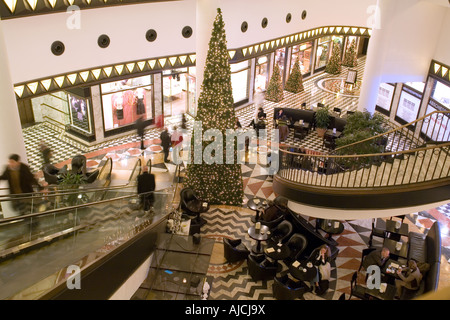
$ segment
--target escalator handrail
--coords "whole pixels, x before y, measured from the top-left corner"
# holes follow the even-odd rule
[[[166,189],[162,189],[164,190],[152,191],[138,194],[136,193],[130,195],[118,197],[111,199],[103,200],[72,206],[61,208],[54,209],[43,212],[38,213],[34,213],[18,216],[6,218],[0,220],[0,227],[4,224],[10,223],[19,220],[23,220],[28,218],[32,218],[51,214],[56,213],[64,212],[69,210],[73,210],[110,202],[128,199],[138,197],[136,196],[146,195],[154,193],[169,193],[163,191]]]

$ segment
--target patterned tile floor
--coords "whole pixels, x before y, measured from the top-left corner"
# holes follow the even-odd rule
[[[81,153],[87,156],[89,169],[97,168],[108,156],[114,159],[113,170],[129,170],[129,164],[123,165],[124,160],[133,160],[140,156],[139,143],[135,134],[103,143],[92,148],[84,148],[76,143],[70,143],[57,129],[41,124],[24,130],[25,143],[27,146],[28,160],[33,170],[38,171],[41,165],[41,157],[37,146],[41,140],[48,144],[53,151],[53,162],[59,165],[67,164],[75,154]],[[204,216],[208,222],[201,231],[203,235],[217,239],[218,252],[220,252],[220,244],[222,237],[242,238],[248,245],[250,241],[247,234],[250,218],[253,212],[245,207],[247,200],[256,196],[268,199],[276,198],[272,186],[272,179],[265,167],[258,164],[242,165],[245,198],[243,207],[214,207]],[[333,267],[330,289],[323,298],[310,293],[305,294],[304,299],[337,299],[341,292],[349,293],[351,274],[359,267],[361,250],[366,247],[368,236],[370,232],[370,220],[344,221],[345,229],[344,233],[335,238],[339,245],[340,252]],[[248,276],[246,262],[230,266],[219,254],[212,261],[209,272],[214,278],[211,291],[211,299],[272,299],[271,282],[254,283]],[[426,232],[433,222],[437,220],[441,225],[443,262],[441,268],[440,286],[450,286],[450,204],[430,210],[412,213],[406,219],[413,231]],[[332,107],[339,106],[344,110],[343,115],[348,110],[355,110],[357,98],[337,97],[316,87],[316,83],[328,75],[322,74],[305,81],[305,92],[297,94],[285,93],[285,99],[277,104],[266,101],[264,107],[268,120],[273,118],[273,108],[279,106],[299,108],[302,102],[306,101],[308,105],[326,100]],[[145,159],[153,158],[153,173],[162,180],[167,181],[163,176],[166,171],[173,172],[175,166],[162,163],[158,129],[148,129],[145,136],[146,149],[143,155]],[[287,143],[322,152],[326,151],[322,146],[322,142],[310,134],[306,139],[300,141],[289,138]],[[237,115],[243,126],[247,126],[254,114],[254,105],[237,110]],[[180,117],[173,117],[166,122],[168,126],[179,124]],[[362,75],[364,63],[360,61],[358,74]],[[310,219],[313,224],[315,219]]]

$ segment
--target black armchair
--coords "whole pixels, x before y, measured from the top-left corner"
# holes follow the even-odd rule
[[[300,261],[301,259],[300,258],[308,243],[308,242],[307,238],[303,235],[299,233],[294,233],[289,239],[286,244],[289,248],[291,253],[289,257],[285,259],[286,264],[290,264],[296,260]]]
[[[231,262],[230,263],[239,261],[243,260],[247,258],[250,252],[246,246],[242,243],[241,239],[234,239],[223,238],[224,250],[224,257],[226,258],[227,262]]]
[[[326,148],[334,150],[336,147],[335,137],[330,135],[325,134],[323,140],[323,146]]]
[[[54,166],[47,164],[43,166],[43,169],[42,169],[45,181],[49,184],[53,184],[55,185],[59,183],[58,178],[56,174],[52,168]]]
[[[253,281],[265,280],[269,280],[273,279],[276,275],[278,267],[278,265],[273,263],[266,259],[264,255],[253,255],[251,254],[247,256],[248,272]]]
[[[386,232],[384,228],[377,226],[376,227],[376,222],[380,221],[379,220],[374,218],[373,220],[372,218],[372,231],[369,237],[369,242],[368,244],[370,248],[372,245],[373,237],[375,236],[383,239],[386,238]],[[384,222],[384,221],[380,219],[380,220]]]
[[[272,286],[274,298],[278,300],[294,300],[298,298],[302,298],[303,294],[307,291],[307,288],[302,281],[294,281],[289,278],[287,274],[280,277],[274,277],[274,282]]]
[[[351,291],[349,299],[350,300],[352,296],[354,296],[363,300],[368,300],[368,299],[365,293],[365,288],[359,285],[358,286],[356,282],[357,280],[357,272],[354,272],[352,276],[351,283]]]
[[[373,251],[374,251],[378,248],[370,247],[369,248],[363,249],[362,252],[361,262],[358,270],[359,271],[362,269],[363,265],[364,258]]]
[[[293,231],[293,226],[289,221],[285,220],[284,220],[275,227],[272,231],[272,235],[270,239],[267,241],[271,243],[271,244],[284,243],[289,239],[289,237]]]
[[[194,217],[196,222],[200,222],[201,226],[207,222],[201,218],[200,214],[209,211],[209,205],[207,202],[203,201],[196,196],[194,190],[191,188],[183,188],[180,193],[180,207],[182,211],[191,216]]]

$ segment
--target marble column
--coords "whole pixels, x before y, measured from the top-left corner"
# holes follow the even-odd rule
[[[388,26],[390,13],[389,11],[393,3],[388,0],[378,0],[371,17],[369,18],[367,27],[372,28],[372,32],[368,48],[360,96],[357,110],[362,111],[366,110],[373,114],[374,113],[378,94],[379,86],[382,80],[381,75],[382,66],[384,61],[384,56],[387,44],[385,40],[388,38],[387,32],[389,32]]]
[[[4,167],[8,162],[9,155],[13,154],[18,154],[20,157],[22,162],[27,163],[27,156],[22,131],[17,102],[10,72],[9,62],[2,26],[2,22],[0,19],[0,68],[1,72],[0,81],[0,165],[1,173],[3,173]],[[7,217],[10,216],[10,210],[9,206],[2,204],[3,217]],[[7,187],[8,185],[5,181],[1,181],[1,187]],[[5,191],[0,191],[2,193]]]
[[[203,81],[203,77],[210,38],[212,33],[214,20],[217,15],[217,10],[220,6],[220,0],[197,0],[196,15],[196,28],[195,32],[196,40],[196,97],[195,101],[198,101],[200,94]]]

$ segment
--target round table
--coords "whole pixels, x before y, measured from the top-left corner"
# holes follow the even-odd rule
[[[284,244],[280,245],[276,244],[271,244],[273,245],[267,246],[264,250],[264,254],[271,259],[274,260],[277,265],[279,270],[281,271],[282,266],[278,262],[278,260],[282,260],[285,259],[290,256],[291,252],[290,248],[286,245]]]
[[[344,231],[344,226],[342,222],[336,220],[324,219],[322,219],[320,225],[320,229],[321,229],[328,234],[328,239],[333,241],[332,236],[333,235],[340,234]]]
[[[309,282],[313,280],[317,274],[318,271],[316,266],[315,266],[310,262],[306,261],[300,262],[296,261],[289,266],[289,270],[291,274],[293,277],[302,281]],[[299,265],[297,266],[293,266],[297,263],[299,263]]]
[[[261,225],[259,230],[256,230],[255,226],[250,227],[248,231],[249,236],[253,239],[257,241],[257,243],[256,247],[252,247],[252,251],[256,254],[260,254],[263,253],[261,249],[261,241],[265,241],[269,239],[271,235],[270,231],[268,226],[264,225]]]
[[[256,216],[251,218],[254,223],[260,220],[260,211],[264,211],[268,206],[268,201],[265,199],[257,198],[253,198],[248,200],[247,205],[249,209],[256,211]]]

